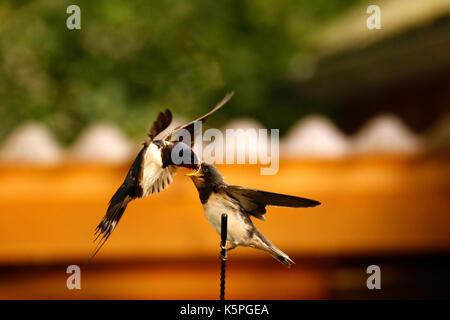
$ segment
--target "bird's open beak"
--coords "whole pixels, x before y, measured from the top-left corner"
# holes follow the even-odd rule
[[[190,176],[188,177],[193,176],[197,176],[199,173],[201,168],[201,164],[199,161],[198,166],[196,171],[191,173],[185,174],[185,176]]]

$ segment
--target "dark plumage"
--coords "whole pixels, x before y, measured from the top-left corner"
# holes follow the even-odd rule
[[[172,113],[168,110],[159,113],[149,132],[148,136],[127,174],[125,180],[113,196],[110,201],[106,214],[95,230],[96,240],[100,238],[96,248],[91,256],[90,260],[95,256],[110,236],[123,214],[129,202],[137,198],[143,198],[151,194],[160,192],[168,186],[172,181],[178,166],[194,169],[198,169],[199,165],[199,160],[192,149],[194,142],[194,131],[195,123],[206,120],[212,114],[220,108],[232,97],[233,93],[229,93],[209,112],[201,117],[186,124],[177,127],[157,141],[157,136],[169,126],[172,120]],[[182,130],[185,130],[190,134],[191,140],[190,146],[177,140]],[[183,155],[189,160],[179,163],[174,161],[173,154],[179,155],[181,160]]]
[[[230,250],[238,246],[248,246],[263,250],[270,254],[288,267],[294,263],[286,254],[272,244],[258,231],[251,221],[250,216],[265,220],[266,206],[275,206],[301,208],[318,206],[320,202],[314,200],[293,196],[229,185],[224,182],[221,174],[215,166],[203,162],[198,171],[192,174],[188,174],[192,179],[198,191],[207,219],[220,235],[220,220],[221,214],[226,213],[228,216],[228,226],[227,241],[231,243]]]

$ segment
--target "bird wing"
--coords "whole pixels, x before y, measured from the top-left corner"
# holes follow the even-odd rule
[[[238,186],[222,185],[218,187],[218,192],[224,192],[229,196],[239,202],[239,204],[246,213],[262,220],[265,220],[264,215],[266,212],[266,206],[270,205],[271,206],[292,207],[296,208],[303,207],[313,207],[321,204],[319,202],[314,200],[288,195],[246,188]]]
[[[151,194],[155,194],[160,192],[167,187],[173,181],[173,177],[176,173],[177,172],[177,168],[175,165],[171,165],[165,168],[164,168],[158,179],[156,179],[154,183],[149,187],[148,188],[148,192],[147,194],[144,190],[144,195],[146,196]]]
[[[188,123],[183,125],[181,125],[175,128],[162,139],[165,140],[173,140],[174,138],[178,139],[177,135],[181,129],[183,129],[187,130],[190,134],[191,139],[190,144],[191,148],[193,147],[195,139],[194,140],[195,131],[194,133],[195,123],[206,120],[207,118],[219,109],[229,101],[234,94],[234,92],[229,92],[231,93],[227,93],[225,97],[218,103],[217,103],[215,107],[207,113],[199,118]]]
[[[147,140],[143,144],[147,146],[151,143],[150,142],[154,140],[156,136],[168,127],[172,121],[172,114],[170,110],[167,109],[163,112],[159,113],[157,118],[154,122],[150,130],[149,131]]]

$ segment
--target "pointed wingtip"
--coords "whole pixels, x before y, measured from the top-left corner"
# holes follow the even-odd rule
[[[223,104],[229,101],[234,95],[234,91],[231,91],[227,93],[222,101]]]
[[[218,103],[216,105],[207,115],[209,115],[214,112],[216,111],[223,106],[233,97],[234,93],[234,91],[230,91],[232,92],[228,92],[222,100]]]
[[[304,205],[305,208],[310,207],[315,207],[321,205],[322,203],[316,200],[309,199],[305,198],[301,198],[301,199],[306,200],[306,204],[305,202]]]

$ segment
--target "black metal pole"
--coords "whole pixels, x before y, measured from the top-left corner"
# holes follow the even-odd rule
[[[220,300],[225,300],[225,277],[226,267],[227,253],[226,249],[227,229],[227,214],[222,214],[221,219],[221,252],[220,256],[221,262],[221,267],[220,288]]]

